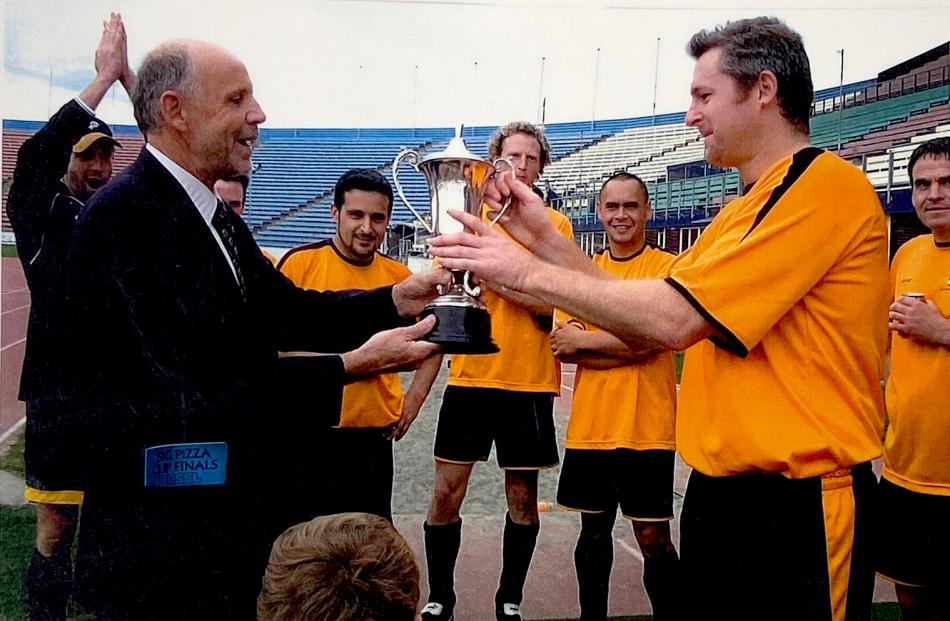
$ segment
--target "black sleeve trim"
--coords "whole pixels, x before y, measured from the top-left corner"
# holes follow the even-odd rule
[[[797,181],[816,158],[825,151],[815,147],[806,147],[794,154],[792,161],[781,183],[771,193],[766,201],[757,213],[753,223],[742,239],[748,237],[767,215],[770,211],[791,187]]]
[[[679,294],[683,296],[690,305],[694,307],[701,316],[718,330],[725,338],[721,339],[716,336],[710,336],[709,340],[722,349],[741,358],[745,358],[748,354],[748,350],[742,342],[725,326],[703,307],[701,303],[693,296],[689,290],[671,277],[667,277],[664,281],[675,289]]]

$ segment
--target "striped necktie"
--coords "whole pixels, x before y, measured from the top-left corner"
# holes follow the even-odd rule
[[[230,219],[229,208],[223,201],[218,200],[215,212],[211,220],[212,225],[219,235],[234,268],[236,279],[241,293],[242,299],[246,299],[246,288],[237,249],[235,238],[235,229],[233,224]]]

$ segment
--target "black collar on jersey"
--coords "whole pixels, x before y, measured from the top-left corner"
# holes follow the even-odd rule
[[[613,255],[609,247],[606,250],[607,254],[611,261],[618,262],[626,262],[634,259],[642,254],[650,244],[645,243],[638,251],[631,255],[626,257],[617,257]]]
[[[817,157],[823,153],[822,149],[809,146],[800,150],[793,155],[791,164],[780,184],[772,190],[768,198],[758,212],[748,232],[743,237],[743,241],[757,227],[775,205],[802,175]]]

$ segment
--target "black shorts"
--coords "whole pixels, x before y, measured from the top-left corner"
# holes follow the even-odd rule
[[[436,435],[434,451],[435,458],[442,461],[467,464],[487,460],[494,441],[498,466],[504,469],[541,469],[556,466],[559,460],[553,416],[554,394],[513,391],[490,388],[447,386],[443,396]]]
[[[618,448],[609,450],[567,449],[561,467],[557,493],[557,503],[567,509],[588,512],[614,512],[619,504],[622,513],[626,519],[657,521],[673,519],[673,485],[675,450],[638,450]]]
[[[873,552],[873,529],[876,480],[868,462],[826,476],[792,480],[774,472],[712,477],[693,471],[689,480],[682,513],[680,549],[683,593],[689,593],[688,605],[695,608],[687,618],[769,621],[854,621],[870,619],[874,585]]]
[[[85,443],[74,411],[60,399],[38,399],[26,402],[25,452],[24,456],[26,476],[25,499],[31,502],[50,504],[82,505],[85,482]]]
[[[932,587],[940,586],[946,588],[950,583],[950,508],[950,497],[911,491],[882,478],[878,487],[878,516],[876,532],[876,543],[878,547],[877,571],[882,577],[897,583],[911,586]]]

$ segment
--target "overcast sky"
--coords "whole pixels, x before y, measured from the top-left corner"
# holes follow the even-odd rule
[[[517,118],[538,121],[540,97],[546,98],[546,122],[555,122],[648,115],[652,112],[659,37],[657,113],[686,110],[692,65],[683,48],[692,32],[732,19],[766,14],[779,16],[804,36],[816,89],[839,84],[839,49],[845,48],[844,82],[873,78],[877,72],[946,41],[950,32],[950,1],[937,0],[782,0],[773,3],[750,0],[550,0],[475,0],[430,2],[426,0],[231,0],[4,0],[2,117],[9,119],[43,120],[91,80],[93,53],[109,10],[121,11],[126,22],[133,68],[156,43],[175,37],[208,39],[232,50],[246,63],[270,127],[409,127],[496,124]],[[125,92],[117,86],[99,108],[100,115],[111,123],[133,123]]]

